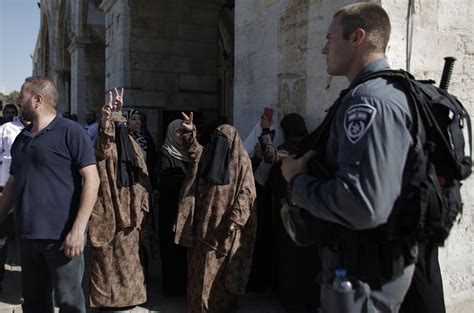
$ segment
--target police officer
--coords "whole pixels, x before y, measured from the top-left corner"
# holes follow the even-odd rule
[[[327,41],[322,51],[326,58],[327,71],[330,75],[347,77],[351,84],[342,97],[333,107],[333,117],[328,127],[329,131],[324,146],[316,145],[314,151],[322,155],[320,160],[330,175],[324,176],[310,171],[315,152],[309,152],[299,159],[288,158],[283,161],[282,172],[289,185],[289,195],[294,204],[323,221],[321,225],[325,229],[320,251],[323,267],[323,284],[321,290],[321,312],[398,312],[413,275],[416,246],[385,240],[383,229],[401,192],[404,167],[413,142],[410,128],[413,124],[409,98],[400,85],[382,78],[377,78],[358,84],[362,79],[373,72],[389,68],[385,55],[391,28],[388,15],[379,5],[368,3],[356,3],[342,8],[336,12],[327,33]],[[350,292],[341,292],[334,283],[336,268],[344,268],[352,287]]]

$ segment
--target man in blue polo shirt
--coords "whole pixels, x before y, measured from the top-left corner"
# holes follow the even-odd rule
[[[10,170],[11,175],[4,188],[0,206],[0,223],[13,204],[16,215],[16,231],[20,241],[20,250],[22,270],[23,312],[54,312],[54,304],[60,307],[60,312],[76,312],[85,313],[85,301],[81,286],[84,269],[84,258],[83,254],[86,227],[96,199],[99,185],[99,180],[94,152],[91,141],[80,125],[56,114],[58,92],[53,82],[49,79],[41,77],[32,77],[26,79],[22,86],[18,102],[21,108],[24,119],[32,123],[19,134],[11,148],[12,162]],[[55,298],[57,303],[53,301],[53,289]]]

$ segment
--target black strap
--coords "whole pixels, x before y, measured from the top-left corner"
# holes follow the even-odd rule
[[[317,152],[321,156],[325,155],[327,141],[329,136],[330,130],[331,125],[334,118],[342,100],[348,92],[352,90],[352,84],[349,88],[345,89],[340,92],[339,96],[333,104],[327,109],[327,113],[321,124],[312,132],[301,141],[299,152],[296,157],[298,158],[304,155],[307,151],[313,150]]]

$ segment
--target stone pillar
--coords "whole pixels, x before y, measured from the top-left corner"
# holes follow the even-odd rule
[[[66,70],[56,69],[52,75],[57,88],[59,93],[58,106],[58,112],[71,111],[70,94],[69,95],[70,89],[69,90],[70,78],[70,71]]]
[[[71,112],[75,112],[80,116],[85,115],[87,109],[83,104],[87,102],[86,99],[86,92],[85,92],[87,84],[85,74],[85,70],[88,66],[85,56],[85,49],[86,43],[77,38],[75,38],[70,45],[68,49],[71,56],[71,87],[70,85],[71,101],[70,106]]]
[[[103,53],[104,49],[103,45],[99,43],[92,43],[84,38],[75,37],[68,49],[71,56],[71,84],[70,88],[71,98],[71,113],[77,113],[80,119],[80,123],[84,121],[87,110],[99,111],[104,102],[104,82],[103,78],[104,74],[104,57]]]
[[[131,86],[130,79],[130,73],[129,56],[130,50],[129,46],[130,30],[130,10],[126,0],[105,0],[101,3],[100,8],[105,14],[105,30],[106,34],[105,63],[105,89],[109,90],[115,87],[123,87],[127,89]]]

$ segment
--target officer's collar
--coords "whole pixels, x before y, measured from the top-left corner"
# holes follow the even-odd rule
[[[361,80],[366,76],[374,72],[379,71],[385,69],[390,69],[390,67],[386,59],[387,58],[381,58],[376,60],[369,64],[365,67],[358,73],[354,79],[351,84],[351,86],[355,84],[356,82]]]

